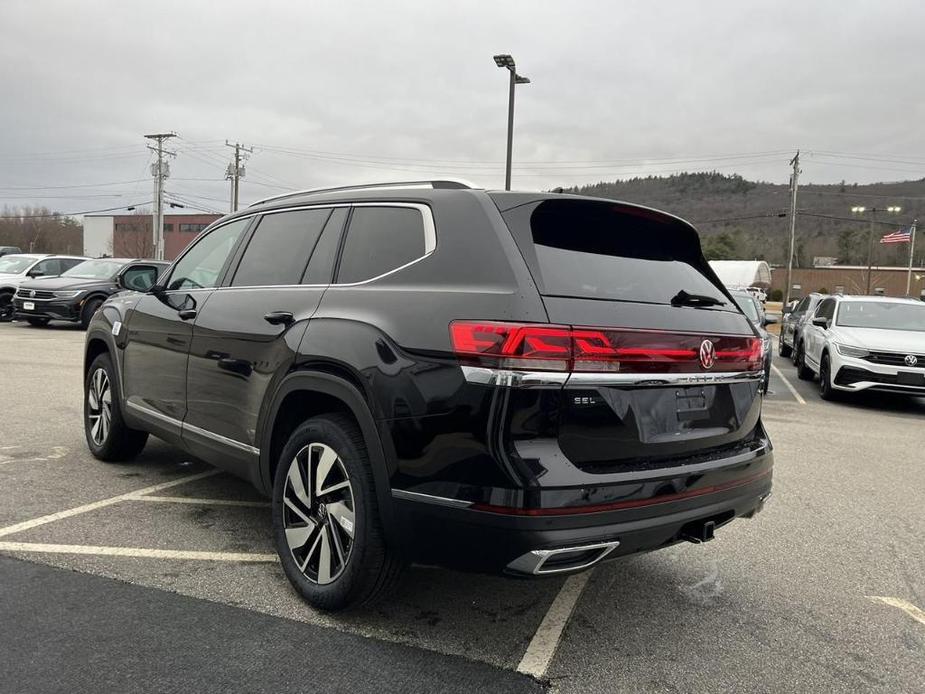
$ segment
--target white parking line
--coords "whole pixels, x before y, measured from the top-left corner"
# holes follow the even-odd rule
[[[797,391],[776,365],[771,364],[771,368],[784,383],[785,385],[800,405],[804,405],[807,403],[804,399]]]
[[[878,601],[905,611],[911,617],[925,626],[925,612],[912,603],[898,598],[885,596],[866,596],[869,600]]]
[[[177,479],[80,506],[1,528],[0,529],[0,537],[6,536],[66,518],[93,511],[147,494],[177,486],[193,481],[219,474],[219,470],[211,470],[206,472],[190,475]]]
[[[160,559],[247,562],[278,562],[277,554],[219,552],[153,549],[145,548],[57,544],[0,541],[0,551],[42,553],[151,558]]]
[[[517,668],[517,671],[541,679],[545,674],[558,646],[565,628],[577,602],[590,577],[591,571],[571,576],[565,581],[533,637]]]
[[[162,496],[136,495],[128,500],[135,501],[173,503],[196,505],[209,505],[239,507],[246,507],[269,508],[272,503],[257,501],[245,501],[190,497]]]

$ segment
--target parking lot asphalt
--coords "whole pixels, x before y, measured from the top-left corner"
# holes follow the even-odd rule
[[[925,399],[861,397],[842,403],[821,402],[814,384],[798,381],[790,363],[777,357],[763,417],[775,445],[775,492],[763,514],[722,529],[710,544],[680,546],[599,566],[588,574],[531,582],[412,566],[396,596],[378,608],[331,617],[311,610],[292,592],[273,556],[267,503],[245,484],[153,439],[135,463],[106,466],[87,453],[81,426],[82,331],[68,327],[39,329],[17,323],[0,325],[0,555],[0,583],[21,586],[18,594],[0,590],[0,615],[5,639],[17,638],[17,649],[0,648],[21,666],[15,681],[0,674],[0,692],[57,691],[48,678],[31,679],[19,661],[31,652],[35,669],[66,646],[55,636],[47,611],[65,609],[60,601],[110,610],[99,596],[116,584],[84,582],[87,573],[129,584],[139,592],[120,594],[109,619],[74,618],[90,643],[113,624],[131,599],[162,607],[135,614],[135,628],[169,635],[182,625],[187,658],[165,652],[178,669],[169,687],[195,686],[211,663],[220,671],[223,661],[265,676],[265,689],[279,690],[280,678],[265,671],[269,641],[256,635],[252,651],[240,647],[238,630],[226,643],[212,634],[219,624],[254,625],[300,641],[305,657],[300,673],[313,673],[312,648],[319,648],[318,676],[302,689],[347,690],[354,679],[337,680],[324,643],[340,643],[350,662],[365,658],[383,672],[379,690],[407,689],[408,662],[443,673],[446,690],[462,678],[483,677],[485,689],[509,691],[536,686],[516,669],[539,676],[560,692],[870,691],[925,692]],[[139,666],[139,653],[109,661],[114,672]],[[92,681],[72,671],[71,691],[95,691]],[[24,581],[23,571],[52,571],[45,566],[71,570]],[[434,681],[421,674],[420,691],[434,691]]]

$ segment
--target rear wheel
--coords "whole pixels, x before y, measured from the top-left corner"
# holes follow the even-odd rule
[[[311,418],[294,431],[281,454],[275,476],[273,496],[273,530],[276,547],[286,576],[299,593],[316,608],[333,611],[377,602],[397,583],[403,564],[393,551],[386,547],[378,509],[372,472],[363,437],[353,421],[344,415],[333,414]]]
[[[81,326],[86,330],[91,320],[102,304],[104,300],[101,298],[92,298],[85,303],[81,312],[80,319]]]
[[[43,327],[48,325],[50,319],[46,318],[28,318],[27,320],[28,324],[34,327]]]
[[[802,380],[812,380],[814,376],[814,372],[806,365],[805,358],[805,350],[802,342],[797,348],[795,360],[798,378]]]
[[[96,357],[86,375],[84,405],[85,436],[91,453],[100,460],[107,462],[126,462],[137,456],[145,446],[148,437],[147,433],[129,428],[123,420],[112,361],[107,352]]]
[[[780,356],[784,358],[790,357],[792,353],[792,347],[785,344],[783,337],[783,329],[779,337],[778,350]]]
[[[831,369],[829,356],[825,353],[821,359],[819,373],[819,390],[821,399],[829,401],[837,400],[840,393],[833,388],[831,378]]]

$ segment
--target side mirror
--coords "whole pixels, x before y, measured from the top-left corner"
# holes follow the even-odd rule
[[[34,278],[41,277],[45,275],[44,271],[38,270],[33,270],[27,273],[27,277]]]
[[[824,329],[828,329],[829,325],[829,321],[826,317],[817,316],[812,319],[812,325],[820,327]]]

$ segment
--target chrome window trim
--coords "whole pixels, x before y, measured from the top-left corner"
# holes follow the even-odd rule
[[[550,372],[487,368],[463,365],[461,368],[466,381],[474,384],[506,386],[526,388],[620,386],[651,387],[689,385],[711,385],[716,384],[761,381],[764,372],[672,373],[571,372]]]
[[[124,402],[128,408],[154,418],[178,428],[183,433],[188,431],[221,443],[238,449],[256,456],[260,455],[260,449],[237,441],[181,421],[130,401]]]
[[[371,283],[418,263],[434,253],[437,246],[437,240],[435,224],[431,208],[427,204],[393,201],[377,201],[373,202],[339,203],[320,203],[283,208],[252,214],[248,216],[277,214],[304,210],[319,209],[361,207],[391,207],[415,209],[421,212],[425,235],[425,251],[423,255],[409,262],[374,277],[357,282],[349,283],[315,284],[246,285],[209,288],[209,291],[217,291],[263,289],[332,288],[331,289],[356,287]]]
[[[441,506],[456,508],[467,508],[471,506],[473,502],[438,496],[392,488],[391,492],[392,498],[428,503]]]

